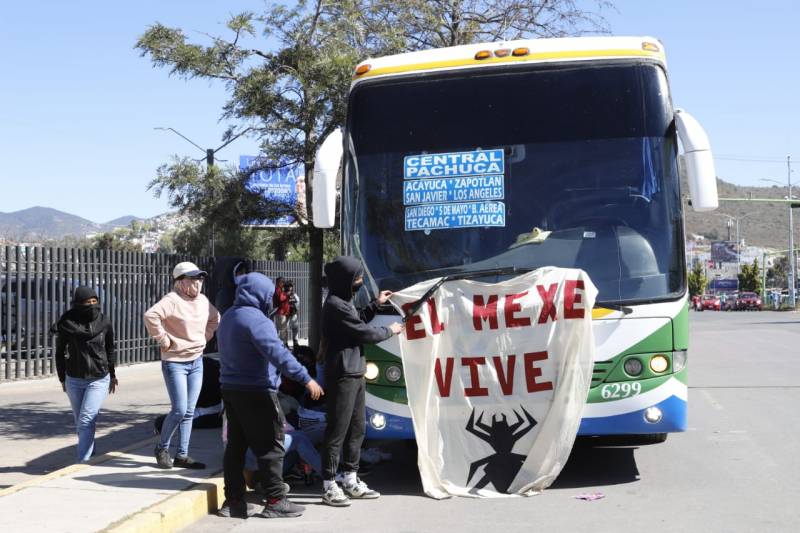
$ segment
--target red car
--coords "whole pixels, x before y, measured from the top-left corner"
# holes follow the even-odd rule
[[[760,298],[756,293],[752,292],[744,292],[740,293],[736,300],[736,310],[762,310],[762,302]]]
[[[701,310],[708,310],[719,311],[721,302],[718,296],[712,295],[704,295],[701,300]]]

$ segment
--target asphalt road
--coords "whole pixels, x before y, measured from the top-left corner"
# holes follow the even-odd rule
[[[495,500],[456,498],[439,502],[423,495],[412,454],[401,445],[394,447],[395,459],[378,466],[365,480],[384,494],[380,500],[355,502],[349,509],[336,509],[319,505],[319,487],[293,486],[293,499],[309,505],[302,518],[273,520],[251,518],[245,521],[208,516],[185,530],[195,533],[233,531],[237,533],[262,530],[317,532],[443,532],[622,531],[739,532],[800,531],[800,448],[798,442],[800,419],[800,313],[751,312],[691,312],[689,431],[671,435],[664,444],[637,447],[599,446],[580,441],[557,482],[538,497]],[[574,495],[587,492],[602,492],[605,498],[594,501],[575,500]]]

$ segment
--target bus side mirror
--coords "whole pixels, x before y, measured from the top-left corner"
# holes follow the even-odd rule
[[[716,210],[718,206],[718,198],[715,167],[709,141],[706,133],[698,121],[688,113],[678,108],[675,112],[675,119],[677,131],[684,150],[684,159],[688,180],[691,203],[694,210],[699,212]]]
[[[336,188],[337,176],[343,152],[343,137],[341,129],[338,128],[327,136],[320,146],[315,157],[313,174],[312,195],[313,225],[318,228],[332,228],[335,224]]]

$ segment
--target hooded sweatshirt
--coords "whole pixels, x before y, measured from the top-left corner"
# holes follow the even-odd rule
[[[221,361],[220,380],[223,390],[266,391],[277,391],[281,381],[281,374],[304,385],[312,379],[307,370],[280,341],[274,323],[268,317],[272,307],[272,299],[275,287],[269,278],[259,273],[250,273],[240,278],[236,291],[233,306],[225,313],[217,333]]]
[[[83,379],[101,378],[108,374],[115,378],[115,364],[114,337],[112,324],[101,315],[99,305],[81,305],[82,301],[98,297],[93,289],[81,286],[75,290],[72,308],[62,315],[54,327],[57,337],[55,360],[59,379],[63,384],[67,376]]]
[[[234,275],[236,269],[245,264],[249,271],[249,263],[245,258],[239,257],[221,257],[215,262],[212,279],[214,296],[214,305],[222,316],[233,304],[237,281]]]
[[[373,301],[369,306],[359,312],[352,303],[353,293],[353,282],[362,272],[362,266],[359,260],[348,256],[340,256],[324,266],[328,284],[329,292],[322,309],[322,334],[325,347],[325,357],[326,375],[334,379],[340,376],[362,377],[366,370],[366,360],[363,353],[362,344],[376,344],[391,337],[393,332],[387,327],[367,325],[377,312],[377,303]]]
[[[174,289],[144,313],[145,326],[150,336],[160,345],[162,360],[173,362],[190,362],[200,357],[208,340],[212,338],[219,323],[219,314],[217,310],[202,293],[193,297],[181,291],[179,280]]]

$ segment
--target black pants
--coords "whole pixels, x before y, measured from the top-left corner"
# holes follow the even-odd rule
[[[241,499],[246,491],[243,473],[246,452],[249,446],[256,456],[263,487],[268,498],[279,498],[283,496],[282,481],[283,460],[285,452],[283,444],[284,436],[283,424],[284,418],[275,392],[255,392],[222,389],[222,396],[228,423],[227,430],[227,443],[224,454],[224,489],[226,499]]]
[[[364,439],[366,418],[365,409],[365,381],[363,377],[341,377],[330,379],[326,378],[327,411],[325,437],[325,449],[322,455],[323,479],[334,481],[338,466],[339,459],[343,447],[343,471],[348,472],[358,472],[360,457],[360,449]]]

